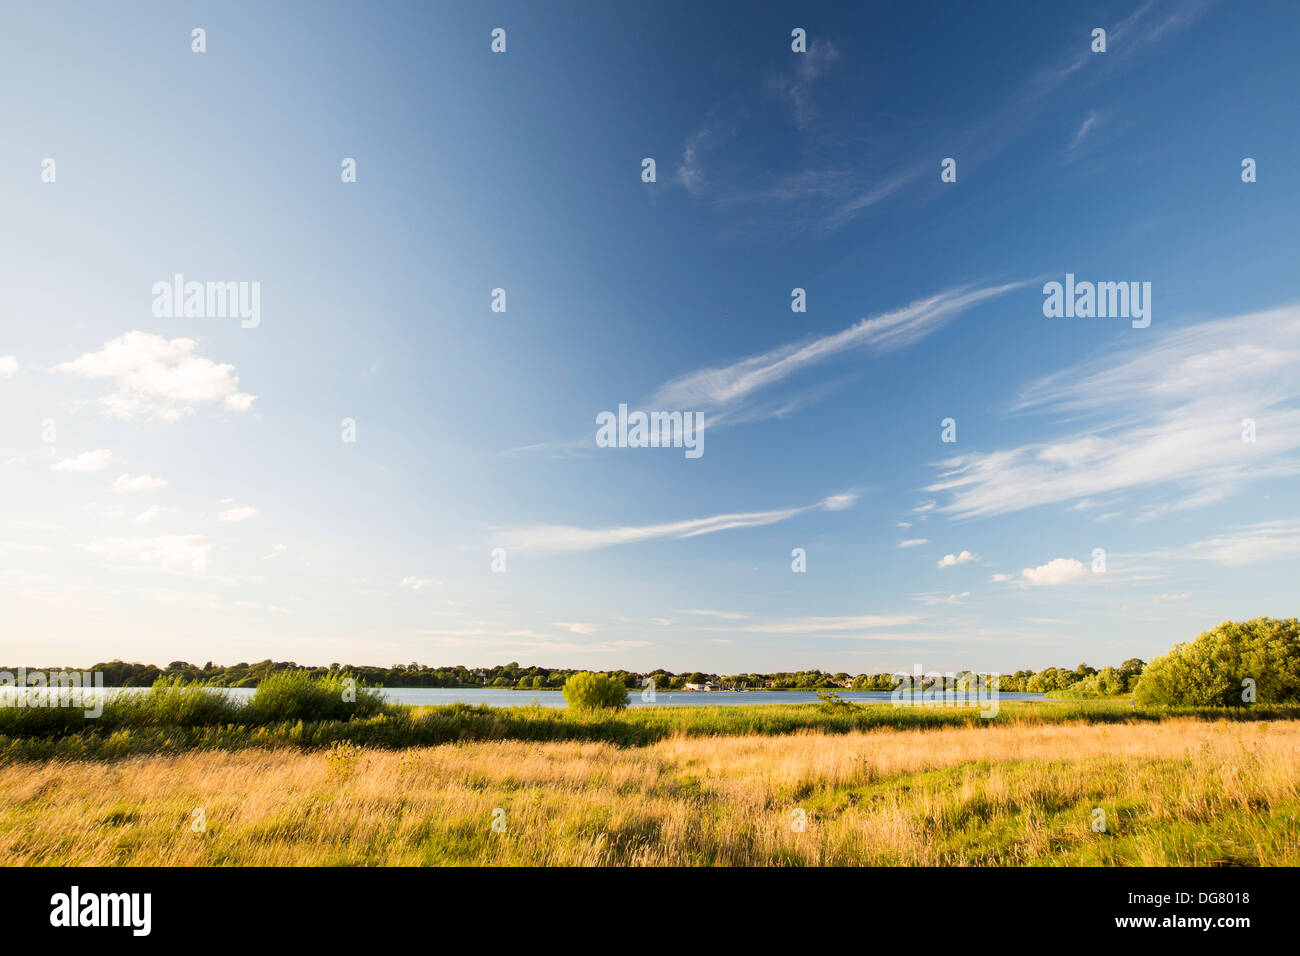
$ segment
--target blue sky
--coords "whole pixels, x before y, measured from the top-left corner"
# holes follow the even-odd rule
[[[1293,616],[1300,541],[1300,290],[1296,286],[1298,10],[1284,4],[1152,3],[817,5],[750,4],[260,5],[7,5],[0,40],[0,397],[0,660],[83,665],[101,659],[547,665],[717,671],[1015,668],[1148,658],[1228,617]],[[619,407],[705,414],[704,455],[690,461],[680,448],[597,448],[595,417]],[[1069,273],[1082,280],[1151,282],[1151,320],[1045,317],[1043,285]],[[260,321],[154,315],[154,283],[185,279],[260,283]],[[1107,30],[1107,52],[1091,52],[1093,28]],[[791,51],[792,29],[806,30],[808,52]],[[806,289],[807,312],[791,311],[792,289]],[[191,52],[193,28],[206,30],[206,53]],[[1257,182],[1242,182],[1243,158],[1257,161]],[[356,159],[357,182],[340,181],[346,157]],[[506,30],[506,52],[489,49],[495,27]]]

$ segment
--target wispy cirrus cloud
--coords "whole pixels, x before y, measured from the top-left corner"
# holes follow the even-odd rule
[[[796,126],[800,129],[806,129],[817,116],[812,101],[812,88],[816,81],[826,74],[839,59],[839,48],[831,41],[820,37],[809,44],[806,53],[796,56],[794,70],[772,78],[767,87],[790,106]]]
[[[861,320],[838,332],[793,342],[725,364],[698,369],[668,380],[637,408],[686,409],[703,413],[707,429],[784,417],[827,394],[835,386],[822,381],[792,393],[787,389],[792,379],[843,356],[857,352],[880,355],[910,346],[943,328],[967,310],[1029,284],[1024,280],[1000,285],[952,288],[915,301],[906,306]],[[593,448],[594,428],[586,438],[536,443],[509,449],[501,454],[514,455],[536,452],[571,454]]]
[[[1168,501],[1149,503],[1143,516],[1197,507],[1227,497],[1246,484],[1260,479],[1300,473],[1300,303],[1262,312],[1215,320],[1153,336],[1156,341],[1068,369],[1031,384],[1011,407],[1012,413],[1053,413],[1060,418],[1091,423],[1054,440],[956,456],[939,462],[940,477],[924,490],[947,497],[937,510],[959,518],[992,516],[1046,504],[1080,501],[1127,489],[1177,486],[1178,494]],[[1247,418],[1256,424],[1256,440],[1242,441]]]
[[[947,290],[889,312],[863,319],[841,331],[771,349],[728,364],[700,369],[678,377],[662,385],[648,402],[651,408],[686,408],[703,412],[710,428],[729,422],[750,421],[771,416],[786,403],[760,405],[760,397],[801,373],[849,352],[860,351],[882,354],[914,344],[943,327],[966,310],[1026,285],[1025,281],[978,288],[963,287]]]
[[[1192,558],[1229,566],[1237,566],[1281,559],[1293,559],[1300,555],[1300,520],[1286,519],[1245,525],[1224,533],[1195,542],[1180,552],[1165,554],[1172,557]]]
[[[686,609],[679,610],[675,613],[683,614],[716,617],[721,619],[738,620],[747,618],[751,616],[748,612],[730,612],[707,609]]]
[[[921,620],[916,615],[896,615],[818,616],[781,620],[765,623],[724,626],[695,626],[695,630],[747,633],[788,634],[841,632],[884,627],[894,627],[909,624]]]
[[[650,525],[589,528],[561,525],[537,525],[499,532],[492,537],[494,545],[511,550],[534,554],[570,553],[588,551],[618,545],[658,539],[682,539],[740,528],[759,527],[778,523],[808,512],[841,510],[851,503],[851,495],[833,495],[813,504],[792,508],[764,511],[731,513]]]

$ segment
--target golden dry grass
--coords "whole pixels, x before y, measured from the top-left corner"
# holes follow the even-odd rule
[[[63,761],[10,765],[0,778],[0,861],[9,864],[207,865],[374,864],[728,865],[981,864],[1300,864],[1300,722],[1210,722],[1175,718],[1161,723],[1106,725],[1070,724],[753,737],[673,738],[638,750],[597,743],[483,742],[395,751],[251,750],[126,759],[119,762]],[[1106,833],[1091,829],[1097,807],[1106,812]],[[194,809],[205,812],[205,832],[191,829]]]

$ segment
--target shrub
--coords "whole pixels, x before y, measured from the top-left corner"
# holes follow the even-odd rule
[[[856,709],[856,705],[850,701],[842,699],[837,691],[816,690],[816,694],[819,700],[818,709],[821,713],[834,714]]]
[[[268,676],[261,681],[247,707],[249,722],[344,720],[354,717],[370,717],[382,712],[386,706],[380,690],[344,682],[351,680],[346,674],[335,672],[316,678],[303,671],[285,671]]]
[[[1255,702],[1263,704],[1300,703],[1300,620],[1257,618],[1246,622],[1226,622],[1202,634],[1193,642],[1179,644],[1169,653],[1150,662],[1138,681],[1135,695],[1138,702],[1144,705],[1204,706],[1241,705],[1244,701],[1243,683],[1247,677],[1255,681]]]
[[[563,695],[568,705],[578,710],[613,709],[622,709],[628,705],[628,693],[626,687],[618,680],[605,674],[586,672],[574,673],[567,681],[562,688]]]

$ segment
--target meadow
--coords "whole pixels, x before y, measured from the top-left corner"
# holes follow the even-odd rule
[[[1220,720],[1165,714],[1157,719],[1099,709],[1092,720],[1067,713],[1068,705],[1042,705],[978,724],[901,725],[882,718],[870,729],[803,728],[792,733],[671,734],[635,747],[605,741],[477,740],[398,748],[339,743],[327,747],[275,745],[98,759],[25,759],[9,762],[0,778],[0,863],[23,865],[436,865],[440,864],[661,865],[1300,865],[1300,722],[1288,719]]]

